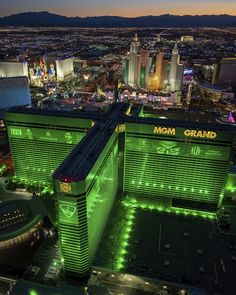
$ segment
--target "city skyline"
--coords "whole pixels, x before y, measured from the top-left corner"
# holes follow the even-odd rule
[[[1,8],[0,17],[8,16],[14,14],[31,11],[49,11],[49,12],[67,16],[78,16],[82,17],[91,16],[101,16],[108,15],[117,16],[134,17],[150,15],[175,14],[176,15],[209,15],[213,14],[218,15],[223,14],[236,15],[236,2],[231,0],[226,3],[218,0],[210,0],[204,1],[202,0],[197,2],[192,0],[189,1],[183,0],[178,1],[174,0],[169,0],[165,1],[161,0],[156,1],[150,0],[147,3],[140,0],[136,1],[130,0],[126,1],[122,0],[119,4],[114,1],[110,1],[109,5],[107,5],[105,0],[99,1],[99,5],[96,0],[89,0],[84,3],[78,3],[78,1],[72,0],[67,1],[66,4],[63,0],[49,2],[44,0],[36,3],[26,0],[22,0],[19,5],[18,1],[14,0],[7,1],[3,0],[1,4]]]
[[[235,289],[234,276],[236,269],[236,39],[236,16],[224,15],[177,16],[173,15],[130,17],[101,16],[84,18],[64,16],[45,12],[46,5],[43,1],[45,11],[18,14],[0,19],[0,267],[0,294],[21,295],[130,294],[159,294],[168,295],[213,294],[232,295]],[[121,0],[120,5],[134,13],[129,0],[127,6]],[[26,4],[26,0],[22,0],[22,9],[31,10]],[[87,0],[90,8],[92,0]]]

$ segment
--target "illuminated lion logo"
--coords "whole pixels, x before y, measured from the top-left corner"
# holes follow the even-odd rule
[[[179,155],[180,153],[180,149],[175,142],[172,142],[164,141],[159,143],[161,144],[158,146],[157,147],[157,152],[158,154],[175,155]]]

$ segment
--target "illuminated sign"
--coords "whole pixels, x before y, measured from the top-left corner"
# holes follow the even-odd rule
[[[116,128],[116,132],[121,133],[125,132],[126,128],[125,124],[119,124]]]
[[[199,156],[201,153],[201,148],[198,146],[193,146],[191,150],[191,154],[194,156]]]
[[[75,201],[65,200],[59,200],[59,218],[60,222],[72,223],[73,224],[78,224],[78,218],[76,202]]]
[[[156,126],[155,128],[154,126],[154,130],[153,133],[157,134],[172,135],[176,135],[176,130],[175,128],[161,127]]]
[[[23,138],[29,140],[37,140],[49,142],[62,143],[70,144],[70,145],[79,143],[85,134],[83,133],[72,131],[68,131],[44,129],[28,128],[23,127],[19,128],[15,127],[9,127],[8,129],[9,137],[12,138]]]
[[[230,153],[230,147],[217,146],[213,146],[209,144],[198,145],[198,144],[189,143],[171,140],[164,140],[156,139],[144,140],[139,138],[135,140],[127,140],[126,144],[126,148],[133,151],[141,152],[145,152],[145,153],[149,152],[153,154],[160,154],[169,156],[182,157],[188,157],[192,158],[193,157],[203,159],[219,160],[219,157],[223,161],[228,161]]]
[[[217,137],[217,133],[212,131],[198,130],[192,130],[188,129],[184,131],[184,135],[190,137],[202,138],[206,138],[213,139]]]
[[[217,133],[213,131],[201,130],[190,129],[186,129],[185,131],[184,129],[184,136],[188,137],[203,138],[213,139],[217,137]],[[169,135],[176,135],[176,128],[166,127],[159,126],[155,126],[153,132],[154,134]]]
[[[10,128],[10,135],[15,136],[22,136],[22,130],[20,129],[14,128]]]
[[[193,70],[189,70],[187,69],[185,70],[184,71],[184,75],[192,75],[193,74]]]
[[[177,143],[173,142],[163,141],[162,143],[161,141],[157,148],[157,152],[158,154],[175,155],[179,155],[180,153],[180,147],[177,146]]]
[[[76,207],[75,206],[67,205],[60,205],[60,208],[62,212],[66,217],[66,218],[70,219],[74,214],[76,210]]]
[[[72,188],[71,183],[64,182],[60,182],[60,191],[64,193],[71,193],[72,192]]]

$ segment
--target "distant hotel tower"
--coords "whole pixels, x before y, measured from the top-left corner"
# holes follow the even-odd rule
[[[130,45],[130,51],[127,57],[123,58],[122,64],[123,68],[123,79],[125,83],[138,88],[143,88],[154,91],[161,91],[166,90],[168,84],[169,85],[168,90],[173,92],[176,91],[181,91],[182,86],[183,74],[183,65],[179,63],[180,57],[178,50],[177,43],[172,51],[171,62],[163,58],[165,57],[165,51],[159,51],[155,57],[150,56],[150,51],[148,50],[141,49],[141,43],[138,38],[136,34]]]
[[[173,91],[179,91],[181,90],[183,74],[183,65],[179,63],[180,61],[180,57],[177,44],[176,42],[172,52],[170,68],[169,77],[170,90]]]
[[[5,109],[16,106],[22,106],[31,105],[31,99],[29,85],[28,77],[23,76],[25,77],[18,77],[0,78],[0,109]]]
[[[218,80],[218,84],[221,85],[226,86],[230,86],[234,88],[236,88],[236,58],[223,58],[220,63],[219,73]]]
[[[28,76],[28,66],[27,62],[19,62],[7,61],[3,61],[1,62],[0,63],[0,78],[20,77],[26,76],[27,78]]]
[[[56,67],[57,77],[58,81],[69,81],[73,78],[74,74],[73,63],[73,58],[66,58],[64,59],[57,59],[56,62]]]
[[[165,53],[161,51],[159,52],[158,52],[155,58],[155,67],[153,67],[153,70],[149,72],[148,79],[148,85],[147,89],[155,91],[156,90],[161,91],[166,89],[166,85],[168,81],[168,61],[164,59],[164,57]]]
[[[129,58],[129,67],[128,82],[129,84],[134,85],[137,81],[138,77],[137,77],[139,70],[138,64],[139,66],[138,59],[138,54],[140,54],[141,50],[141,44],[138,38],[137,34],[135,34],[135,37],[131,43],[130,47]]]

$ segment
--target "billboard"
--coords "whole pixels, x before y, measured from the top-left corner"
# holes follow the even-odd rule
[[[230,156],[230,152],[231,148],[229,147],[213,145],[198,143],[190,143],[177,141],[163,140],[158,140],[160,139],[155,140],[151,139],[147,140],[139,138],[131,139],[127,137],[126,144],[126,148],[134,151],[143,152],[148,151],[149,153],[153,153],[172,156],[179,157],[179,156],[184,157],[196,158],[203,159],[209,159],[218,161],[219,159],[223,161],[228,161]]]
[[[8,128],[8,133],[10,138],[18,138],[23,139],[34,140],[50,142],[59,143],[74,144],[78,144],[81,140],[83,138],[84,134],[80,132],[76,132],[68,130],[63,131],[63,130],[36,128],[20,127],[16,126],[16,127],[11,126],[9,127]]]
[[[66,223],[78,225],[78,217],[77,202],[71,198],[66,198],[68,199],[59,199],[58,201],[59,215],[59,219],[60,223]]]

